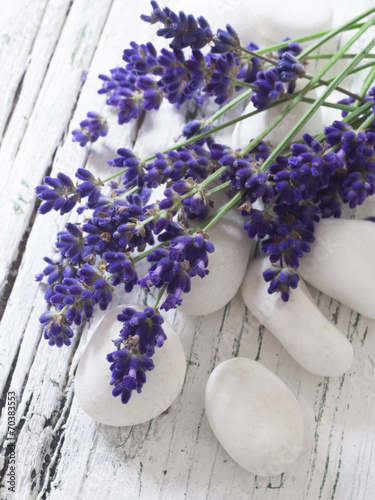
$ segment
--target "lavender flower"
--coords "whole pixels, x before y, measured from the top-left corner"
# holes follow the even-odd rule
[[[227,24],[226,26],[226,30],[219,29],[216,35],[213,40],[214,44],[212,51],[212,53],[221,53],[221,54],[235,51],[240,48],[240,43],[239,38],[237,33],[231,25]]]
[[[252,95],[251,100],[257,109],[262,109],[268,107],[272,103],[283,98],[285,91],[284,86],[281,80],[280,74],[277,68],[273,68],[263,71],[259,71],[257,74],[257,79],[254,84],[257,88]]]
[[[87,286],[77,279],[69,278],[65,278],[62,282],[54,287],[54,293],[50,300],[51,304],[60,309],[66,307],[65,314],[66,319],[70,324],[74,323],[80,325],[82,321],[82,318],[89,319],[93,316],[95,302],[92,293]]]
[[[278,58],[281,59],[284,53],[289,53],[295,57],[297,57],[302,51],[303,50],[301,45],[294,41],[291,41],[287,46],[283,48],[278,50]],[[289,37],[286,37],[282,40],[285,41],[291,40]]]
[[[125,284],[124,285],[124,289],[127,293],[131,291],[138,280],[136,271],[135,271],[133,266],[129,259],[123,253],[119,252],[106,252],[103,256],[107,264],[106,269],[112,276],[109,280],[112,285],[116,286],[121,283]]]
[[[127,169],[123,176],[123,183],[126,188],[130,188],[136,186],[143,187],[144,183],[144,174],[145,164],[129,149],[121,148],[116,151],[120,156],[114,159],[107,162],[107,164],[114,167],[125,168]]]
[[[126,70],[140,76],[150,74],[148,73],[157,74],[162,74],[162,70],[159,66],[157,59],[157,51],[151,42],[139,45],[136,42],[132,41],[129,49],[125,49],[123,53],[123,60],[127,63]]]
[[[133,389],[140,393],[144,384],[146,381],[146,372],[151,370],[155,367],[152,361],[147,355],[133,354],[133,350],[122,348],[107,355],[107,359],[111,364],[110,369],[112,373],[110,384],[114,386],[112,393],[115,397],[121,395],[121,401],[124,405],[129,402]]]
[[[66,223],[66,231],[62,231],[58,233],[57,237],[56,248],[60,250],[61,256],[69,259],[71,264],[79,264],[82,260],[83,240],[83,236],[81,230],[75,225],[71,223]]]
[[[292,269],[285,267],[284,268],[278,267],[272,267],[263,272],[263,276],[266,282],[270,282],[268,293],[273,294],[271,293],[280,292],[282,300],[285,302],[289,301],[290,290],[297,288],[299,279],[299,275]]]
[[[52,210],[60,211],[61,215],[65,214],[72,210],[76,204],[80,200],[80,196],[77,192],[73,182],[66,174],[59,172],[56,179],[49,176],[44,178],[44,184],[36,187],[35,190],[38,197],[43,202],[39,209],[39,213],[44,214]]]
[[[208,273],[208,258],[207,253],[214,252],[214,245],[201,233],[193,235],[183,235],[173,238],[169,246],[168,250],[163,248],[153,250],[147,257],[147,261],[152,263],[147,274],[137,282],[143,287],[149,290],[151,285],[160,288],[166,285],[167,298],[160,307],[163,309],[168,310],[176,307],[182,303],[182,294],[190,291],[191,282],[190,278],[196,275],[203,277]]]
[[[231,98],[234,91],[235,84],[233,80],[239,69],[236,59],[231,53],[227,53],[215,59],[215,70],[211,78],[209,83],[205,89],[205,91],[211,95],[216,96],[215,101],[217,104],[221,105],[227,102]]]
[[[44,257],[44,261],[48,264],[46,268],[44,268],[43,272],[36,275],[36,281],[42,281],[46,276],[48,285],[44,297],[48,302],[53,293],[53,286],[61,282],[64,278],[75,277],[76,275],[76,271],[75,267],[71,265],[68,261],[61,258],[59,260],[55,261],[48,257]]]
[[[154,11],[149,15],[141,15],[142,20],[151,24],[160,23],[165,26],[157,31],[157,35],[172,40],[169,47],[173,48],[182,49],[189,46],[193,49],[201,49],[212,40],[213,35],[207,21],[202,17],[195,18],[191,14],[186,16],[182,11],[178,14],[174,13],[168,6],[161,10],[156,1],[151,1],[151,5]]]
[[[99,113],[95,112],[88,112],[86,119],[80,122],[80,129],[76,129],[72,131],[73,138],[73,142],[77,142],[83,147],[89,142],[93,143],[100,137],[105,137],[108,132],[108,126],[107,122]]]
[[[71,343],[71,339],[74,335],[72,330],[69,324],[64,315],[47,311],[41,316],[39,320],[45,327],[44,334],[44,338],[48,341],[49,345],[54,346],[61,347],[65,345],[69,346]]]
[[[118,316],[118,320],[123,323],[119,338],[114,341],[117,350],[107,355],[107,359],[111,364],[110,369],[112,373],[110,384],[114,386],[112,393],[115,397],[121,395],[121,400],[124,405],[130,400],[133,389],[140,393],[146,380],[146,372],[151,371],[154,367],[151,357],[155,351],[155,347],[162,347],[166,338],[162,325],[164,321],[160,314],[153,308],[147,307],[141,312],[129,307],[124,309]]]
[[[78,204],[77,214],[85,216],[77,223],[69,222],[57,235],[55,259],[44,258],[48,266],[35,279],[47,282],[46,301],[57,310],[45,312],[39,320],[44,326],[44,336],[52,346],[70,345],[74,326],[92,317],[95,307],[107,309],[117,285],[129,293],[137,284],[150,292],[152,285],[159,290],[157,304],[166,311],[182,304],[184,293],[190,293],[192,277],[208,275],[208,258],[215,248],[202,230],[213,202],[204,187],[218,177],[225,185],[213,189],[228,188],[226,194],[235,196],[244,219],[244,229],[250,238],[259,238],[262,252],[268,255],[271,267],[263,273],[270,293],[279,293],[283,301],[287,301],[299,282],[298,270],[301,260],[314,241],[314,229],[321,217],[340,216],[343,203],[354,209],[375,192],[375,120],[370,124],[369,105],[362,108],[363,113],[353,120],[351,114],[343,121],[335,121],[325,129],[325,139],[320,141],[308,134],[291,146],[284,140],[278,156],[272,154],[272,145],[262,141],[254,147],[244,144],[246,155],[208,137],[156,155],[150,160],[142,160],[130,149],[122,147],[108,164],[117,168],[118,178],[110,183],[107,192],[102,181],[87,169],[81,168],[76,171],[77,183],[61,172],[54,178],[47,176],[36,191],[42,202],[39,210],[43,215],[53,209],[65,215]],[[108,75],[98,75],[102,86],[100,90],[121,125],[143,117],[146,111],[158,111],[164,99],[178,108],[191,99],[200,105],[210,98],[220,106],[229,101],[236,92],[248,84],[254,89],[251,99],[254,106],[261,111],[294,91],[297,80],[305,75],[305,66],[297,59],[303,48],[292,40],[276,54],[272,54],[274,67],[265,66],[260,58],[246,52],[259,49],[251,42],[243,51],[237,32],[229,25],[213,34],[205,18],[173,12],[169,7],[161,9],[156,1],[151,1],[152,14],[140,16],[148,23],[161,25],[157,34],[170,41],[169,49],[156,50],[152,43],[137,44],[133,40],[123,53],[123,65],[110,70]],[[115,350],[107,356],[112,374],[113,395],[127,403],[133,391],[141,392],[148,371],[154,368],[152,357],[157,347],[161,347],[166,339],[159,310],[147,307],[144,311],[126,307],[118,317],[122,325],[119,338],[114,340]],[[90,112],[73,133],[73,141],[85,146],[108,134],[107,120],[97,113]],[[206,107],[198,115],[191,105],[186,113],[190,120],[181,133],[193,141],[200,132],[215,129],[213,124],[222,111],[204,120]],[[148,204],[151,190],[166,183],[163,199]],[[133,263],[146,255],[149,268],[138,278]],[[370,99],[375,113],[375,86],[365,99]],[[190,230],[189,221],[203,221]],[[264,209],[254,207],[257,200],[264,202]],[[162,244],[149,249],[156,239]],[[134,251],[143,252],[133,260]],[[363,123],[365,130],[356,129]],[[209,44],[205,53],[200,50]],[[340,102],[351,103],[352,98]]]
[[[147,172],[144,177],[144,181],[149,189],[161,184],[165,183],[169,180],[178,181],[184,177],[186,178],[190,177],[197,181],[203,180],[211,173],[212,169],[209,152],[199,145],[196,144],[181,148],[176,151],[171,150],[165,154],[161,153],[157,153],[154,162],[148,164],[146,168]]]

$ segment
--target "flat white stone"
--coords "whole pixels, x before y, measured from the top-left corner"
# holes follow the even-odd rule
[[[223,362],[214,369],[209,378],[206,389],[205,400],[206,416],[215,435],[228,454],[240,465],[248,471],[261,476],[278,475],[288,469],[297,459],[302,447],[304,424],[302,412],[298,403],[293,394],[278,377],[258,362],[245,358],[234,358]]]
[[[272,332],[293,358],[304,368],[314,374],[322,376],[339,376],[346,372],[351,367],[353,360],[353,348],[349,341],[319,310],[313,301],[304,283],[300,280],[298,288],[292,291],[288,302],[283,302],[279,293],[267,294],[268,285],[264,280],[262,274],[270,265],[268,258],[261,258],[251,262],[244,279],[241,289],[243,299],[248,308],[263,325]]]
[[[374,260],[375,238],[375,224],[369,221],[361,220],[323,219],[316,225],[315,234],[316,240],[311,246],[311,252],[301,260],[300,272],[305,280],[326,294],[345,304],[352,309],[370,318],[375,320],[375,273]]]
[[[78,366],[75,379],[75,392],[80,406],[90,416],[101,423],[114,426],[129,426],[144,422],[156,417],[168,409],[181,390],[185,376],[186,362],[185,354],[180,340],[169,323],[164,320],[163,327],[168,339],[161,348],[156,348],[153,360],[155,367],[152,371],[146,373],[147,379],[140,394],[134,391],[128,403],[122,405],[120,397],[112,397],[112,387],[109,383],[111,378],[110,364],[106,359],[106,355],[115,350],[111,340],[118,339],[121,323],[117,320],[117,316],[127,304],[111,310],[99,323],[86,347]],[[144,310],[143,306],[132,306],[138,310]]]
[[[249,260],[254,248],[254,241],[249,238],[243,227],[245,219],[233,210],[226,214],[208,231],[210,241],[215,245],[215,251],[209,255],[209,274],[202,278],[198,276],[193,277],[191,281],[191,291],[183,296],[182,305],[178,308],[187,315],[205,315],[210,314],[224,307],[235,295],[241,285]]]

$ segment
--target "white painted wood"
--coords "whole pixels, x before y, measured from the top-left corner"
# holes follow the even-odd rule
[[[0,235],[0,244],[5,257],[0,273],[0,290],[2,290],[11,264],[17,255],[17,248],[28,225],[35,203],[34,187],[42,180],[65,133],[82,84],[82,74],[88,68],[110,6],[111,0],[90,2],[85,0],[74,2],[50,64],[27,127],[25,134],[14,159],[9,166],[11,174],[5,179],[0,189],[0,209],[5,216]],[[80,151],[73,154],[66,167],[68,172],[73,172],[79,165],[84,152]],[[48,31],[42,43],[49,44]],[[43,63],[39,70],[45,72]],[[63,9],[60,15],[65,16]],[[33,56],[37,57],[38,51]]]
[[[16,393],[18,401],[17,481],[17,499],[43,498],[76,500],[109,498],[154,499],[237,499],[276,500],[334,498],[338,500],[372,498],[375,484],[374,458],[375,322],[363,317],[312,289],[313,297],[323,314],[349,337],[356,355],[352,369],[344,377],[325,379],[307,373],[295,363],[278,342],[246,309],[239,293],[226,308],[206,317],[195,318],[171,311],[166,315],[181,338],[188,360],[188,368],[183,391],[167,413],[148,423],[130,428],[112,428],[97,424],[79,408],[74,398],[74,373],[80,356],[101,314],[76,339],[71,348],[53,349],[42,339],[38,318],[45,308],[42,289],[33,282],[33,275],[43,268],[42,256],[50,254],[57,230],[62,228],[67,219],[52,214],[36,218],[31,228],[16,279],[0,327],[0,386]],[[105,160],[112,159],[118,146],[130,146],[135,139],[135,149],[142,155],[165,148],[179,132],[185,119],[186,109],[177,112],[167,105],[158,113],[149,113],[139,131],[134,124],[112,129],[107,139],[97,143],[86,153],[70,141],[70,132],[89,110],[107,110],[96,91],[100,84],[97,75],[120,63],[123,48],[133,39],[144,43],[154,30],[138,20],[139,13],[150,10],[147,2],[75,0],[65,20],[68,2],[62,0],[47,20],[47,12],[55,3],[21,1],[10,4],[3,0],[0,4],[12,5],[1,11],[0,27],[7,26],[7,33],[17,33],[31,15],[31,8],[40,17],[31,39],[1,47],[0,58],[19,55],[8,60],[7,73],[0,76],[0,88],[5,90],[0,116],[8,115],[16,84],[26,67],[24,83],[0,150],[5,181],[0,186],[2,217],[0,245],[2,254],[1,279],[6,278],[32,214],[34,203],[32,187],[39,182],[53,159],[53,176],[61,169],[70,173],[86,163],[100,175],[106,175]],[[294,468],[282,477],[258,478],[238,467],[217,443],[204,415],[204,388],[209,375],[218,363],[234,356],[243,356],[258,360],[281,379],[297,397],[305,417],[305,436],[300,457]],[[7,417],[3,408],[0,426],[0,471],[6,463],[4,458]],[[369,200],[357,212],[358,217],[374,215],[374,202]],[[144,296],[136,292],[125,298],[117,297],[113,306],[126,301],[142,302]],[[348,0],[335,10],[338,18],[353,12]],[[364,0],[355,4],[357,11],[366,9],[372,1]],[[11,204],[17,201],[24,213],[15,214]],[[13,499],[2,487],[0,499]],[[82,87],[81,73],[90,70]],[[23,206],[19,194],[29,203]],[[28,120],[19,122],[24,113]],[[23,178],[31,189],[21,184]]]
[[[17,102],[13,104],[14,108],[8,122],[7,129],[2,139],[0,149],[0,168],[2,172],[3,185],[13,174],[13,165],[19,148],[27,128],[29,119],[35,105],[58,41],[66,19],[66,15],[70,6],[70,0],[51,0],[46,7],[45,11],[26,62],[25,73]],[[20,53],[6,54],[6,59],[20,59]],[[16,35],[8,35],[10,39],[9,44],[14,43],[14,39],[20,42],[20,37]],[[22,201],[17,199],[18,211],[22,210]],[[7,28],[12,28],[13,24],[9,22]],[[9,89],[9,78],[5,80]],[[0,57],[5,53],[1,48]],[[10,74],[14,77],[14,69]],[[4,98],[1,102],[6,103]]]
[[[31,0],[23,2],[9,2],[2,0],[0,6],[1,10],[0,27],[1,38],[0,39],[0,64],[2,69],[0,77],[0,93],[1,97],[0,106],[0,138],[1,138],[13,106],[15,96],[21,83],[22,77],[29,63],[29,55],[48,4],[48,0],[40,0],[37,2]],[[62,0],[53,0],[58,3]]]

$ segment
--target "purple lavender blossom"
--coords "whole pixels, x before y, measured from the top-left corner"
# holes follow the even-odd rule
[[[281,99],[284,95],[285,91],[279,72],[277,68],[272,68],[267,70],[257,72],[257,79],[253,85],[256,85],[258,90],[254,90],[251,100],[257,109],[264,109],[274,102]]]
[[[71,343],[71,339],[74,335],[72,330],[64,315],[47,311],[40,317],[39,321],[45,326],[44,333],[44,337],[48,342],[50,346],[54,346],[61,347],[64,345],[69,346]]]
[[[133,354],[131,350],[124,348],[122,348],[107,355],[107,360],[111,363],[110,368],[112,375],[110,385],[114,386],[112,393],[114,397],[121,396],[121,402],[125,405],[129,400],[133,390],[135,390],[140,393],[144,384],[146,381],[146,372],[151,370],[155,367],[152,361],[147,355]]]
[[[121,400],[124,405],[128,402],[134,389],[140,393],[146,380],[146,372],[151,371],[154,367],[152,359],[156,347],[162,347],[166,338],[162,325],[164,321],[161,315],[153,308],[147,307],[142,311],[138,311],[130,307],[126,307],[118,316],[118,320],[123,323],[120,333],[120,337],[114,341],[117,350],[107,355],[107,359],[111,364],[110,369],[112,373],[110,384],[114,386],[112,393],[115,397],[121,395]]]
[[[212,243],[201,234],[198,233],[193,235],[183,235],[173,238],[168,249],[162,248],[153,250],[147,257],[147,261],[153,263],[146,275],[138,281],[141,286],[149,290],[151,285],[161,289],[165,284],[167,296],[160,309],[168,310],[176,307],[182,303],[182,294],[190,291],[191,282],[190,278],[197,275],[203,277],[208,274],[208,253],[214,252],[214,247]]]
[[[297,288],[299,279],[299,276],[294,270],[287,267],[282,268],[280,267],[272,267],[263,272],[263,276],[265,281],[270,283],[268,290],[268,293],[273,294],[271,293],[279,292],[283,301],[286,302],[289,300],[290,294],[291,289]]]
[[[133,266],[129,259],[123,253],[119,252],[107,252],[102,255],[107,263],[106,269],[112,276],[109,280],[112,285],[116,286],[121,283],[125,284],[124,285],[124,289],[127,293],[131,291],[138,280],[136,271],[135,271]]]
[[[193,15],[186,15],[182,11],[178,14],[174,13],[170,8],[166,7],[163,9],[160,8],[156,1],[151,1],[152,11],[150,15],[141,15],[142,20],[151,24],[160,23],[165,26],[157,31],[157,35],[172,40],[169,47],[173,48],[182,49],[189,46],[193,49],[201,49],[212,40],[213,35],[208,23],[202,16],[195,19]]]
[[[227,24],[226,26],[226,30],[218,29],[217,33],[213,40],[214,46],[211,53],[218,53],[222,54],[235,51],[240,48],[240,44],[239,37],[237,33],[231,25]]]
[[[76,188],[72,180],[66,174],[59,172],[56,179],[47,175],[44,179],[44,184],[36,187],[35,191],[38,196],[43,202],[39,209],[39,213],[45,214],[53,209],[60,212],[61,216],[72,210],[76,204],[80,199],[80,194],[76,192]]]
[[[127,169],[123,176],[123,183],[126,188],[130,188],[136,186],[143,187],[144,183],[145,164],[129,149],[121,148],[117,150],[118,157],[113,160],[108,161],[107,164],[114,167],[123,168]]]
[[[159,66],[157,59],[157,51],[151,42],[139,45],[136,42],[132,41],[129,49],[125,49],[123,53],[123,60],[127,63],[126,70],[140,76],[150,74],[162,74],[162,70]]]
[[[89,142],[93,143],[100,137],[105,137],[108,132],[108,126],[107,122],[99,113],[95,112],[88,112],[86,119],[80,122],[80,129],[76,129],[72,131],[73,138],[73,142],[77,142],[83,147]]]

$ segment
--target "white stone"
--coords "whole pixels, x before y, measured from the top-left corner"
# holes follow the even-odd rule
[[[234,149],[243,148],[253,139],[254,139],[268,127],[284,110],[290,103],[290,101],[284,103],[262,111],[262,112],[237,123],[233,131],[231,145]],[[263,140],[270,141],[273,146],[277,146],[292,128],[311,107],[311,103],[299,102],[283,119]],[[293,140],[300,140],[305,132],[314,135],[321,133],[323,129],[322,113],[319,108],[309,120],[296,135]],[[296,90],[300,90],[308,83],[307,80],[298,80]],[[251,101],[243,113],[244,115],[256,110]],[[317,99],[317,92],[313,90],[307,93],[308,98]]]
[[[301,260],[300,272],[305,280],[326,294],[345,304],[352,309],[370,318],[375,320],[375,273],[374,260],[375,238],[375,224],[369,221],[361,220],[324,219],[316,225],[315,234],[316,240],[311,246],[311,252]]]
[[[110,364],[106,359],[106,355],[115,350],[111,340],[118,338],[121,325],[117,319],[117,315],[128,305],[123,305],[112,310],[104,316],[96,328],[83,354],[78,366],[75,379],[75,394],[82,409],[93,418],[103,424],[115,426],[128,426],[142,423],[156,417],[168,409],[181,390],[184,381],[186,366],[185,354],[181,343],[176,333],[168,322],[164,320],[163,327],[168,339],[161,348],[156,348],[153,360],[155,367],[152,371],[146,373],[147,379],[140,394],[134,391],[128,403],[122,405],[120,397],[112,397],[112,387],[109,383],[111,378]],[[144,306],[129,306],[141,311]]]
[[[254,248],[254,240],[250,239],[243,227],[245,220],[234,208],[219,220],[208,232],[210,240],[215,245],[215,251],[209,255],[209,274],[202,278],[198,276],[193,277],[191,281],[191,291],[183,296],[182,304],[178,309],[186,314],[198,316],[210,314],[224,307],[235,295],[241,285],[249,260]],[[220,207],[219,203],[216,208]]]
[[[350,368],[353,360],[353,348],[349,341],[318,309],[301,279],[298,288],[292,291],[288,302],[283,302],[279,293],[267,294],[268,285],[264,280],[262,274],[270,265],[268,258],[261,258],[251,262],[244,279],[241,290],[245,304],[260,322],[271,331],[293,358],[304,368],[314,374],[322,376],[340,376]]]
[[[262,476],[278,475],[288,469],[296,460],[302,448],[304,425],[302,412],[297,401],[292,393],[277,376],[256,361],[244,358],[235,358],[223,362],[214,369],[209,378],[206,389],[205,402],[206,416],[213,431],[222,446],[235,461],[249,472]]]
[[[251,6],[258,23],[263,39],[265,46],[280,42],[287,36],[291,38],[297,38],[330,29],[332,24],[332,9],[329,1],[323,0],[314,0],[313,5],[306,0],[283,0],[282,2],[278,0],[268,0],[261,2],[252,2]]]

